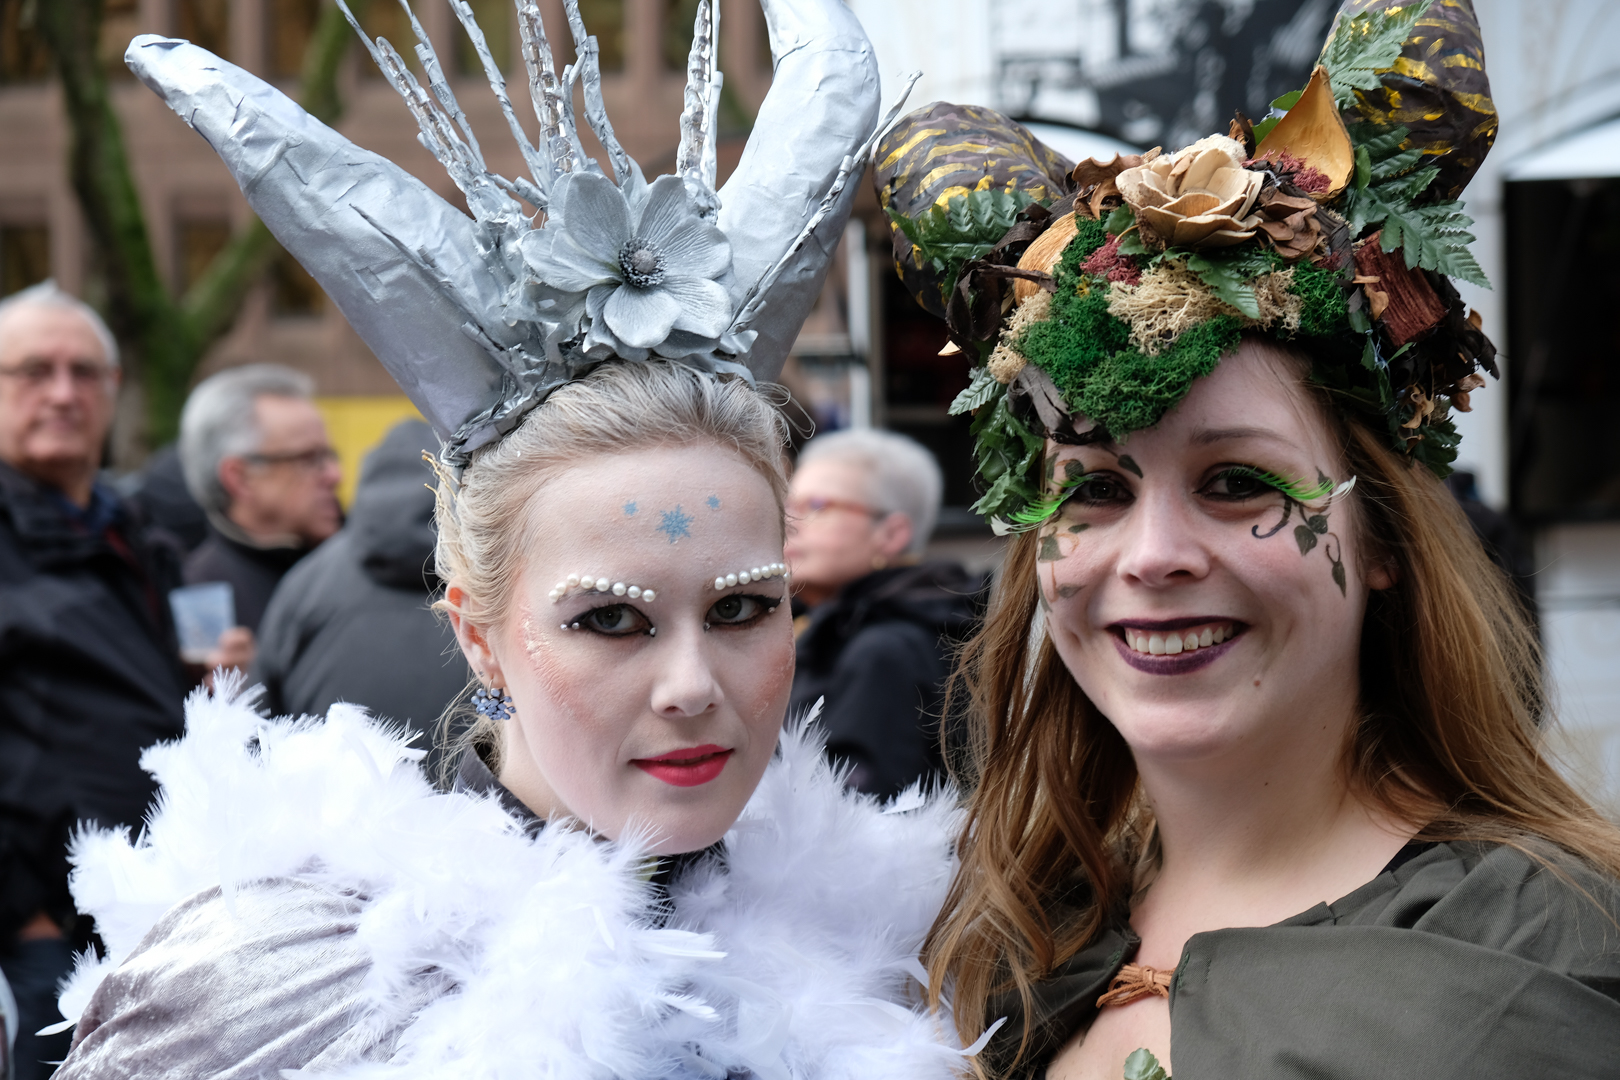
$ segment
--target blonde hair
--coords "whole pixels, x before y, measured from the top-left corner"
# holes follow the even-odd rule
[[[1342,419],[1321,388],[1306,384],[1338,440],[1355,487],[1362,547],[1395,572],[1395,585],[1371,594],[1362,633],[1359,720],[1349,731],[1340,762],[1351,791],[1402,820],[1425,823],[1419,838],[1507,843],[1536,854],[1547,842],[1610,875],[1620,874],[1620,833],[1562,778],[1541,752],[1538,727],[1547,708],[1537,638],[1508,580],[1488,558],[1454,498],[1430,472],[1391,451],[1384,433]],[[963,1039],[977,1036],[993,996],[1017,992],[1030,1012],[1032,986],[1093,941],[1109,919],[1127,910],[1136,868],[1153,858],[1152,814],[1143,800],[1134,759],[1123,738],[1078,686],[1048,638],[1032,651],[1028,633],[1036,612],[1037,535],[1027,532],[1014,540],[983,628],[967,645],[950,696],[970,707],[971,745],[966,762],[975,782],[959,844],[961,867],[924,948],[934,998],[950,988]],[[1016,1050],[993,1064],[1010,1073],[1027,1051],[1028,1030]]]
[[[458,482],[441,470],[437,491],[435,564],[439,579],[460,588],[466,598],[455,607],[444,597],[433,606],[442,613],[451,611],[483,628],[505,621],[536,526],[527,510],[534,496],[549,479],[578,460],[657,448],[712,444],[733,452],[770,484],[780,517],[787,487],[784,451],[788,441],[787,425],[780,410],[766,396],[736,377],[714,377],[674,363],[609,361],[554,392],[506,437],[476,452]],[[499,754],[498,728],[482,719],[455,742],[488,746]],[[447,766],[460,755],[446,754]]]

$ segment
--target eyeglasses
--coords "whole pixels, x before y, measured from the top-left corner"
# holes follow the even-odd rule
[[[829,498],[811,497],[788,502],[785,507],[788,516],[802,521],[807,521],[829,510],[844,510],[877,518],[885,517],[888,512],[880,510],[853,501]]]
[[[34,360],[7,368],[0,368],[0,376],[17,380],[25,389],[37,391],[45,388],[57,379],[62,372],[66,372],[75,389],[93,389],[102,387],[111,375],[111,367],[91,361],[75,361],[62,365],[43,360]]]
[[[291,465],[308,472],[315,472],[339,461],[339,454],[330,447],[321,447],[306,451],[293,453],[268,454],[256,453],[242,455],[243,460],[253,464],[262,466]]]

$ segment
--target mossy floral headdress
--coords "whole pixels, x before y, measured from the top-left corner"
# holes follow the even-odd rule
[[[1484,69],[1478,25],[1469,0],[1347,0],[1306,88],[1277,100],[1257,124],[1238,113],[1226,134],[1211,135],[1171,155],[1157,150],[1071,165],[1012,121],[987,109],[936,103],[902,118],[876,150],[878,198],[891,219],[898,273],[922,305],[947,321],[952,345],[980,363],[951,411],[972,413],[983,496],[974,509],[1013,527],[1033,525],[1052,511],[1040,492],[1044,439],[1079,444],[1124,437],[1154,424],[1251,331],[1299,343],[1313,357],[1312,374],[1354,416],[1388,433],[1392,445],[1444,478],[1459,442],[1449,411],[1467,411],[1482,368],[1496,376],[1493,348],[1450,280],[1489,285],[1469,250],[1471,221],[1456,200],[1494,140],[1497,124]]]

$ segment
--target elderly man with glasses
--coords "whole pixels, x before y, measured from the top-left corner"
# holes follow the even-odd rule
[[[952,652],[976,627],[983,583],[954,563],[922,560],[940,508],[943,482],[935,457],[917,442],[897,433],[867,429],[832,432],[810,440],[800,453],[786,504],[788,535],[785,550],[795,592],[796,666],[789,715],[797,716],[820,700],[829,757],[849,765],[848,785],[884,798],[943,772],[941,717]]]
[[[222,371],[199,384],[188,399],[181,418],[180,457],[188,488],[207,514],[210,535],[184,562],[186,584],[225,582],[231,585],[239,637],[256,631],[278,582],[294,564],[340,528],[342,516],[336,494],[342,473],[323,420],[312,399],[313,383],[307,375],[274,364],[251,364]],[[226,644],[240,647],[240,639]]]
[[[73,952],[88,945],[94,928],[76,914],[67,887],[67,841],[81,820],[138,828],[154,789],[138,761],[144,747],[180,735],[185,682],[164,597],[179,581],[179,552],[151,534],[98,475],[113,418],[120,375],[115,341],[94,310],[47,282],[0,301],[0,967],[16,996],[20,1023],[14,1061],[19,1079],[48,1075],[44,1061],[63,1057],[69,1035],[39,1038],[33,1033],[60,1020],[55,1005],[55,985],[71,968]]]

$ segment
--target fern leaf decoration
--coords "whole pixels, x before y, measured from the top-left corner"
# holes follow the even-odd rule
[[[914,247],[913,256],[919,266],[931,268],[941,281],[942,296],[949,296],[964,264],[989,252],[1015,224],[1018,212],[1034,201],[1027,193],[1020,191],[985,190],[954,196],[944,205],[935,205],[911,219],[890,209],[886,212]]]
[[[1338,106],[1343,109],[1355,104],[1357,90],[1374,90],[1380,85],[1380,72],[1393,67],[1414,25],[1431,7],[1433,0],[1417,0],[1411,4],[1358,14],[1347,19],[1342,17],[1317,62],[1326,67]]]
[[[986,367],[974,368],[969,386],[959,393],[949,407],[948,414],[953,416],[972,412],[990,402],[1002,388],[1002,384],[992,376]]]

